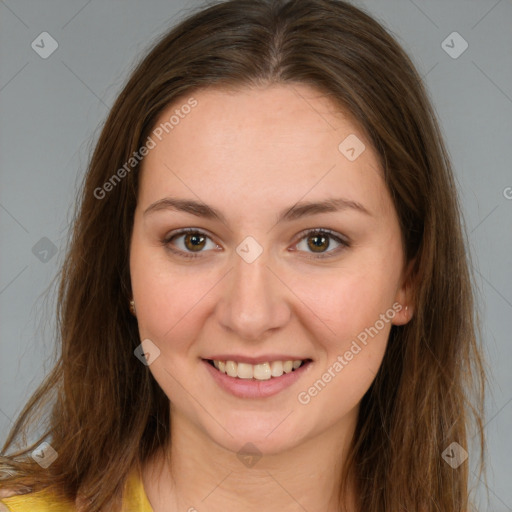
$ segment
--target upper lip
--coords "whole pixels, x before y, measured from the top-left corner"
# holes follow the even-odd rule
[[[268,362],[276,361],[301,360],[301,361],[310,360],[310,358],[306,358],[298,356],[293,356],[281,354],[272,354],[264,355],[256,357],[252,356],[247,356],[239,354],[216,354],[218,355],[209,356],[202,359],[208,360],[231,361],[246,363],[254,365],[263,363]]]

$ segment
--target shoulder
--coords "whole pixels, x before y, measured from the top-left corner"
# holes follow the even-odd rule
[[[31,493],[20,495],[16,495],[6,498],[0,499],[0,512],[76,512],[76,508],[72,502],[56,500],[53,495],[44,491]]]
[[[141,470],[135,467],[128,476],[125,488],[124,500],[123,501],[130,504],[133,508],[131,510],[142,512],[153,512],[153,510],[146,494],[144,487]]]
[[[73,502],[59,500],[51,493],[43,490],[38,492],[19,495],[3,498],[0,495],[0,512],[76,512],[77,508]],[[145,492],[140,472],[134,469],[128,477],[125,486],[124,503],[130,504],[130,510],[141,512],[152,512],[151,506]]]

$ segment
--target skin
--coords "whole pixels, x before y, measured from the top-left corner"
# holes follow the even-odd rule
[[[327,98],[308,86],[293,84],[235,90],[208,89],[193,94],[199,104],[152,149],[143,162],[130,253],[131,279],[141,340],[150,339],[161,352],[148,368],[171,401],[172,452],[159,454],[143,468],[144,488],[155,512],[196,510],[293,511],[336,511],[339,470],[354,431],[359,405],[381,364],[392,323],[400,325],[410,320],[412,308],[398,220],[375,152],[361,129]],[[200,358],[216,353],[259,354],[291,354],[314,361],[292,386],[269,398],[241,399],[228,394],[215,383]],[[410,308],[399,311],[308,404],[299,403],[298,394],[308,389],[351,345],[356,336],[377,321],[395,302]],[[351,207],[276,223],[278,213],[302,201],[320,201],[339,197],[362,204],[368,214]],[[225,222],[170,209],[144,213],[150,205],[168,196],[204,202],[224,214]],[[302,235],[303,229],[329,229],[350,240],[348,248],[331,239],[320,246],[329,258],[315,259],[315,233]],[[166,236],[184,228],[197,228],[209,236],[200,253],[179,234],[165,246]],[[252,236],[264,250],[253,263],[246,263],[235,250],[246,236]],[[340,152],[337,145],[353,133],[367,148],[353,162]],[[252,442],[263,456],[252,468],[243,465],[236,453],[248,442]],[[156,124],[165,121],[187,98],[170,105]],[[171,252],[170,247],[199,256],[190,260]],[[353,492],[347,496],[353,508]]]

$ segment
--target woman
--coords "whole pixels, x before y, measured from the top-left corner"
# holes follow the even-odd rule
[[[338,0],[231,0],[208,7],[180,23],[154,47],[133,73],[107,119],[90,164],[61,281],[58,315],[63,356],[22,413],[2,451],[4,502],[9,510],[160,511],[196,510],[421,511],[463,511],[469,509],[467,454],[471,412],[482,444],[483,366],[475,332],[472,291],[456,192],[449,160],[427,94],[409,58],[379,23],[349,4]],[[14,443],[39,412],[52,405],[47,432],[33,445],[13,452]]]

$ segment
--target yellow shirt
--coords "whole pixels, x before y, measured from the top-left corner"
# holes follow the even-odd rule
[[[57,502],[53,499],[51,494],[44,491],[22,495],[14,496],[0,500],[0,512],[8,511],[11,512],[77,512],[74,504],[70,502]],[[138,472],[133,471],[130,475],[126,483],[125,492],[125,496],[122,509],[123,512],[153,512],[152,508],[145,493],[142,481]]]

